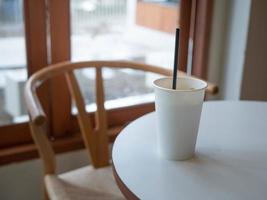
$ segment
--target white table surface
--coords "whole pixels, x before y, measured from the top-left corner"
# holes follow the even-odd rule
[[[122,181],[136,196],[143,200],[154,200],[159,199],[170,200],[174,199],[189,200],[193,199],[202,200],[254,200],[267,200],[267,103],[259,102],[229,102],[219,101],[204,103],[202,112],[195,157],[187,161],[170,161],[159,158],[156,151],[156,138],[155,113],[148,114],[136,120],[127,126],[117,138],[114,144],[112,155],[114,168]]]

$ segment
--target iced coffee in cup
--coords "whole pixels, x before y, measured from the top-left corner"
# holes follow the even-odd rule
[[[155,95],[157,134],[157,148],[159,156],[166,159],[175,160],[184,160],[192,158],[194,154],[201,113],[205,90],[207,83],[199,79],[188,77],[179,77],[176,82],[176,89],[172,89],[172,80],[171,76],[166,78],[161,78],[154,81]]]

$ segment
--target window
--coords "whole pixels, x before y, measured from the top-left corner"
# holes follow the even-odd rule
[[[36,1],[20,0],[0,0],[0,164],[32,158],[37,156],[36,149],[32,142],[25,109],[23,102],[23,86],[27,77],[50,64],[68,60],[72,61],[106,59],[124,59],[167,67],[171,67],[173,63],[174,35],[173,33],[179,16],[184,25],[184,30],[189,30],[191,10],[191,3],[196,1],[183,0],[171,3],[151,1],[107,0],[40,0]],[[108,113],[109,123],[110,128],[117,128],[141,115],[153,110],[153,103],[146,103],[151,101],[151,83],[155,75],[129,70],[111,70],[105,68],[103,72]],[[57,77],[40,89],[38,94],[50,120],[47,127],[49,136],[53,139],[57,153],[83,147],[82,140],[76,133],[78,129],[76,117],[71,112],[71,100],[66,86],[64,77]],[[87,69],[75,71],[89,110],[94,111],[94,71]],[[197,31],[197,36],[200,51],[195,53],[197,58],[205,60],[201,53],[208,45],[202,37],[207,35],[200,31],[208,31],[206,26]],[[210,5],[209,0],[197,3],[207,2],[201,6],[194,5],[201,15],[198,19],[204,19],[209,18],[206,14]],[[186,47],[188,40],[188,35],[180,38]],[[182,19],[183,15],[176,11],[187,13],[186,19]]]
[[[26,61],[26,53],[24,33],[23,10],[23,4],[22,0],[2,0],[0,3],[0,126],[9,124],[16,123],[23,121],[27,121],[26,108],[25,110],[23,95],[23,89],[27,78]]]
[[[17,0],[1,0],[0,3],[0,125],[0,164],[3,164],[18,160],[23,160],[37,155],[34,145],[33,145],[27,118],[23,95],[24,85],[28,75],[32,74],[35,71],[47,65],[46,45],[45,18],[45,4],[44,0],[37,1]]]
[[[86,60],[129,60],[162,66],[171,67],[173,60],[174,38],[173,34],[137,25],[136,20],[137,12],[136,5],[133,1],[121,0],[103,0],[101,1],[71,0],[71,53],[73,61]],[[106,108],[114,108],[120,106],[126,106],[143,103],[151,101],[153,97],[150,93],[153,91],[152,84],[149,84],[155,75],[131,70],[118,70],[104,69],[106,104]],[[89,106],[94,102],[94,70],[90,69],[83,69],[76,73],[85,98],[90,110],[94,105]],[[175,10],[177,10],[177,4],[175,4]]]

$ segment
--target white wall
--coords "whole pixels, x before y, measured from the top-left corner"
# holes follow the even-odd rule
[[[34,160],[24,162],[16,163],[0,167],[0,200],[35,200],[42,199],[43,195],[42,178],[42,166],[39,158]],[[61,154],[57,156],[58,165],[59,173],[62,173],[66,171],[88,165],[88,161],[89,159],[85,150],[76,151],[69,153]]]
[[[216,97],[220,99],[231,100],[240,100],[241,86],[243,73],[243,69],[247,39],[247,35],[249,26],[250,9],[251,5],[251,0],[233,0],[235,1],[227,0],[223,1],[219,0],[214,0],[214,14],[211,38],[210,54],[208,78],[209,80],[218,84],[220,89],[220,94]]]
[[[211,37],[209,54],[208,67],[208,80],[213,83],[217,85],[221,88],[220,84],[221,78],[221,74],[223,71],[223,60],[224,58],[223,53],[226,46],[225,43],[225,36],[228,30],[224,27],[227,27],[227,17],[229,14],[228,7],[229,2],[228,1],[214,0],[213,15],[211,27]],[[221,90],[220,89],[220,93],[214,97],[215,96],[210,96],[209,99],[218,99],[221,92]]]

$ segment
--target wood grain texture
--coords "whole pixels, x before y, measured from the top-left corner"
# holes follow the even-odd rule
[[[112,169],[110,166],[101,168],[99,169],[95,169],[91,166],[87,166],[68,172],[64,173],[59,176],[51,175],[45,175],[45,184],[49,195],[51,199],[56,200],[116,200],[125,200],[122,195],[116,184],[112,174]]]
[[[7,147],[18,145],[27,143],[32,142],[32,138],[30,134],[30,131],[28,123],[22,123],[18,124],[14,124],[2,126],[0,128],[0,149],[9,148]]]
[[[54,174],[56,169],[55,155],[49,140],[47,138],[45,127],[45,125],[40,126],[35,124],[34,122],[29,122],[32,134],[32,136],[38,149],[39,153],[40,156],[43,163],[43,166],[44,174]]]
[[[28,76],[30,76],[37,71],[48,65],[47,58],[47,46],[46,27],[47,29],[45,17],[46,16],[45,9],[46,5],[44,0],[36,1],[30,0],[28,1],[24,1],[24,8],[25,32],[26,48],[27,66]],[[47,115],[49,115],[48,92],[48,85],[44,85],[43,87],[39,89],[38,94],[41,100],[41,102]]]
[[[127,68],[160,74],[170,76],[172,71],[155,66],[125,61],[89,61],[87,62],[78,62],[74,63],[70,62],[65,62],[49,66],[35,73],[26,83],[25,96],[26,103],[31,119],[31,124],[34,124],[34,128],[32,128],[32,134],[35,135],[41,131],[36,128],[41,128],[47,121],[38,97],[36,94],[36,88],[42,84],[43,82],[61,74],[65,74],[67,81],[70,93],[78,110],[78,121],[83,137],[85,145],[87,148],[91,157],[94,167],[101,167],[108,164],[108,147],[107,129],[108,125],[105,107],[104,106],[104,92],[102,74],[101,70],[103,66],[116,69]],[[94,129],[90,122],[91,120],[85,109],[85,104],[75,76],[73,70],[77,69],[86,68],[96,68],[96,98],[97,104],[96,121],[96,128]],[[39,145],[41,139],[38,137],[33,137],[39,148],[41,148],[40,152],[45,152],[46,145]],[[213,92],[213,91],[216,86],[209,84],[207,91]],[[188,76],[183,73],[180,73],[181,76]],[[41,117],[44,120],[40,120]]]
[[[49,140],[47,138],[45,126],[48,121],[46,117],[37,95],[36,94],[36,88],[42,84],[46,80],[50,80],[60,75],[65,75],[70,93],[78,111],[78,116],[77,114],[80,129],[83,137],[83,141],[90,155],[93,167],[98,168],[109,165],[109,161],[107,121],[106,111],[104,105],[105,100],[102,73],[102,66],[120,69],[121,68],[128,68],[156,73],[164,75],[169,75],[170,71],[158,67],[130,62],[122,61],[95,61],[90,62],[85,62],[75,63],[67,62],[61,63],[47,67],[34,74],[27,82],[25,89],[26,104],[28,108],[30,117],[30,125],[33,138],[38,149],[39,154],[43,162],[44,171],[44,175],[51,174],[55,174],[56,170],[55,154]],[[75,69],[85,68],[86,67],[96,68],[96,98],[97,110],[95,116],[96,127],[94,129],[90,122],[90,118],[85,109],[85,104],[77,81],[73,71]]]
[[[212,16],[212,12],[213,0],[202,0],[200,1],[195,1],[196,5],[195,6],[195,14],[194,35],[193,57],[192,64],[192,74],[200,78],[206,79],[207,77],[207,65],[209,52],[210,36],[210,29]]]
[[[108,127],[107,118],[106,112],[104,104],[105,102],[105,98],[103,82],[102,69],[101,67],[97,68],[96,69],[96,102],[97,110],[95,115],[96,129],[95,127],[97,144],[96,147],[96,159],[97,167],[100,167],[109,165],[109,157],[108,140],[107,131]]]
[[[185,72],[187,69],[188,53],[188,49],[190,34],[191,15],[192,5],[192,0],[181,0],[180,11],[179,23],[180,25],[180,34],[179,53],[179,64],[178,62],[179,70],[180,70]]]
[[[1,148],[0,153],[0,165],[4,165],[27,160],[39,158],[39,157],[36,145],[31,142],[26,143],[24,142],[21,144],[15,144],[15,145],[10,147],[10,146],[3,148]],[[65,137],[57,138],[57,140],[51,141],[51,144],[56,154],[59,153],[64,153],[77,150],[84,149],[84,143],[81,135],[80,132],[76,132],[66,136]],[[117,126],[109,128],[107,134],[109,139],[109,143],[113,143],[115,139],[124,126]],[[137,115],[136,118],[138,117]]]
[[[44,111],[36,94],[35,88],[37,87],[32,87],[40,84],[44,81],[52,77],[71,70],[85,68],[94,68],[92,67],[98,68],[101,66],[108,66],[115,69],[122,68],[128,68],[138,70],[142,70],[147,72],[151,72],[161,74],[167,76],[171,76],[172,72],[168,69],[156,66],[139,63],[124,61],[88,61],[72,63],[67,61],[68,62],[57,63],[59,64],[52,65],[39,71],[32,76],[28,81],[26,85],[25,95],[26,97],[26,103],[32,117],[34,121],[39,117],[44,115]],[[209,94],[214,94],[218,91],[218,87],[212,83],[208,83],[208,86],[206,90]],[[184,73],[179,71],[178,75],[183,76],[188,76]]]
[[[30,76],[35,72],[48,65],[47,58],[47,46],[46,28],[47,28],[46,24],[46,20],[45,6],[46,8],[45,0],[41,0],[37,1],[33,0],[26,0],[28,1],[23,1],[24,5],[24,19],[26,48],[27,67],[28,75]]]
[[[48,65],[47,59],[46,34],[45,8],[45,0],[36,1],[34,0],[23,1],[24,15],[24,21],[26,50],[27,70],[28,76]],[[0,147],[1,149],[9,147],[15,145],[19,145],[31,142],[32,140],[28,123],[23,123],[19,124],[15,124],[5,125],[0,127]],[[43,110],[49,117],[48,86],[49,85],[45,84],[37,90],[35,94],[40,98],[40,104],[42,104]],[[41,120],[38,117],[37,121]]]
[[[47,40],[46,29],[47,31],[46,16],[46,2],[47,1],[43,0],[37,1],[31,0],[27,1],[24,1],[24,9],[25,31],[26,49],[28,77],[32,75],[32,74],[48,65],[48,57]],[[43,84],[38,90],[35,94],[39,98],[41,99],[40,104],[43,108],[43,115],[40,115],[36,120],[37,123],[44,123],[44,116],[46,115],[50,116],[49,91],[49,84]],[[32,88],[35,89],[37,88]]]
[[[93,164],[97,162],[96,159],[96,136],[93,131],[93,128],[90,121],[91,121],[85,110],[85,104],[78,84],[73,72],[71,71],[67,73],[66,72],[66,76],[68,85],[73,101],[74,102],[76,106],[78,111],[78,115],[77,115],[81,132],[84,140],[85,145],[91,157]]]
[[[30,78],[26,84],[25,91],[25,97],[27,108],[28,108],[31,120],[32,133],[34,135],[38,134],[39,130],[36,128],[40,128],[48,121],[46,117],[37,95],[36,94],[36,88],[45,80],[49,80],[61,74],[65,74],[67,81],[70,93],[78,110],[78,121],[84,140],[85,145],[88,150],[92,160],[93,167],[101,167],[109,164],[108,151],[107,122],[106,112],[104,106],[104,92],[102,74],[102,66],[110,66],[114,68],[124,68],[126,67],[139,70],[148,71],[164,74],[168,74],[170,71],[156,67],[129,62],[109,61],[98,61],[94,62],[86,62],[76,63],[66,62],[50,66],[39,71]],[[75,69],[82,68],[90,66],[96,69],[96,99],[97,105],[96,120],[96,130],[92,127],[89,116],[86,112],[83,98],[73,71]],[[38,146],[40,154],[43,157],[46,145],[40,146],[39,137],[33,137]]]
[[[52,64],[68,60],[70,60],[71,56],[70,41],[70,7],[69,9],[70,4],[69,0],[48,0],[49,23],[50,35],[50,43],[49,56],[50,60],[49,63]],[[59,75],[59,76],[50,80],[50,91],[51,113],[51,129],[50,135],[56,138],[64,135],[68,129],[68,124],[70,119],[71,111],[71,100],[64,75]]]

